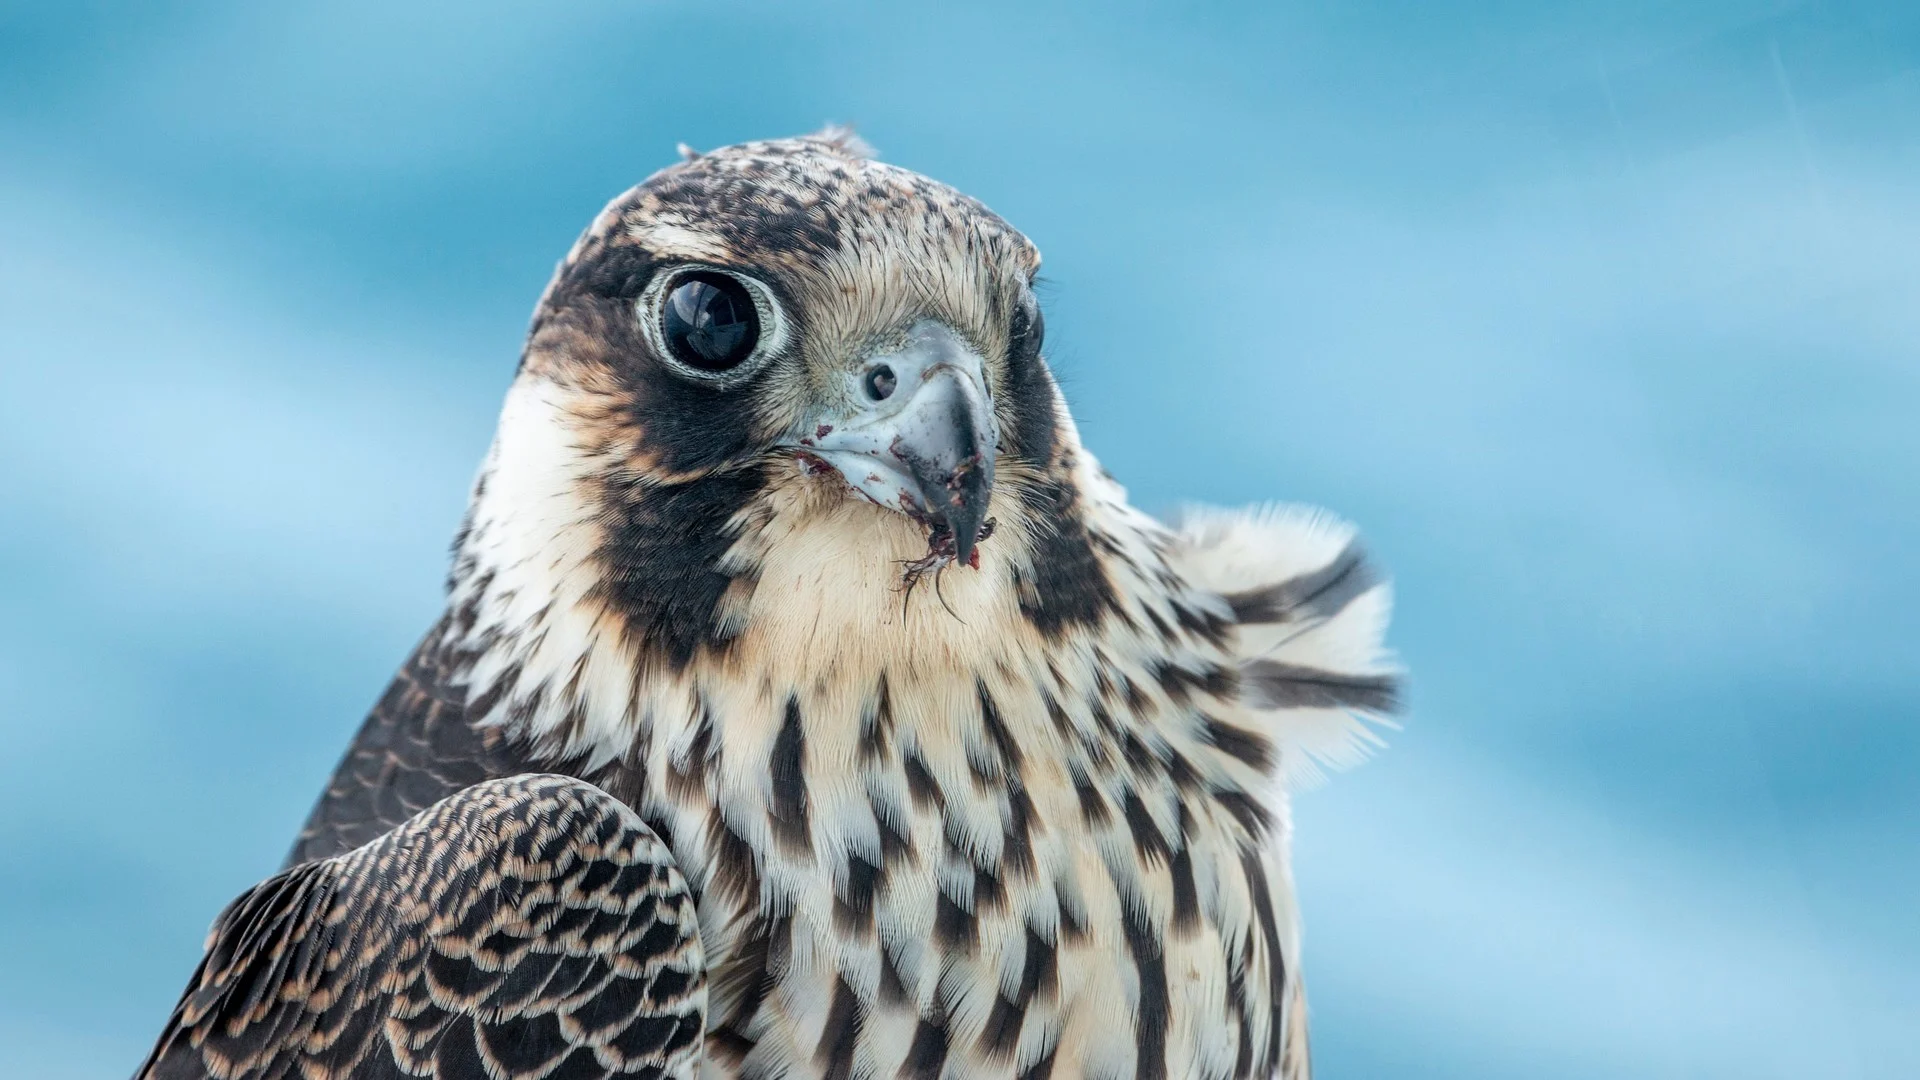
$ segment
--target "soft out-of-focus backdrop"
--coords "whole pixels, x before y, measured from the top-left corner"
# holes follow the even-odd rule
[[[1472,3],[1017,4],[356,2],[184,4],[80,1],[0,4],[0,1076],[125,1076],[161,1023],[219,906],[274,866],[361,714],[437,608],[444,554],[546,273],[604,200],[670,160],[677,140],[701,147],[851,121],[890,158],[975,193],[1033,236],[1047,256],[1052,352],[1089,443],[1146,507],[1281,498],[1326,504],[1360,521],[1400,583],[1396,643],[1417,675],[1414,714],[1383,757],[1299,801],[1299,851],[1320,1072],[1324,1077],[1920,1077],[1920,274],[1920,8],[1905,0]]]

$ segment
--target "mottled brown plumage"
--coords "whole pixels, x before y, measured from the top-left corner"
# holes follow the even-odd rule
[[[929,179],[878,162],[842,133],[695,154],[613,201],[576,244],[545,293],[456,550],[448,608],[361,732],[295,848],[295,861],[331,857],[479,777],[545,770],[589,779],[651,825],[695,896],[711,994],[700,1071],[707,1077],[1217,1079],[1308,1075],[1298,922],[1287,858],[1289,787],[1355,757],[1397,702],[1398,676],[1380,645],[1388,593],[1347,526],[1308,510],[1196,513],[1177,530],[1139,513],[1085,449],[1045,364],[1034,246],[981,204]],[[940,590],[901,586],[934,553]]]
[[[566,777],[534,774],[484,782],[450,796],[368,844],[328,859],[296,865],[244,894],[215,922],[205,957],[139,1078],[154,1080],[210,1076],[315,1080],[415,1077],[509,1080],[635,1076],[690,1078],[697,1073],[706,1002],[706,968],[691,895],[666,846],[623,804],[592,785]]]

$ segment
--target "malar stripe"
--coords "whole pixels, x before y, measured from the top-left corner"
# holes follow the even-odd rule
[[[734,521],[765,487],[765,468],[757,466],[711,474],[689,484],[657,485],[642,476],[620,475],[602,480],[600,497],[606,512],[605,536],[595,557],[603,567],[621,569],[605,574],[591,596],[607,602],[624,620],[627,640],[644,656],[646,667],[658,663],[672,671],[683,671],[701,651],[725,651],[734,639],[721,613],[727,592],[740,577],[750,584],[755,572],[734,573],[721,570],[738,534]],[[686,425],[690,431],[725,431],[730,425],[716,421],[709,409],[679,408],[652,409],[648,415]],[[677,381],[660,386],[678,392]]]
[[[1081,520],[1079,493],[1070,482],[1060,479],[1049,479],[1021,486],[1020,495],[1035,525],[1030,536],[1030,567],[1014,567],[1014,582],[1022,615],[1050,641],[1058,641],[1070,630],[1098,625],[1107,615],[1120,611],[1119,597],[1091,544]]]
[[[1395,675],[1345,673],[1263,659],[1248,662],[1243,668],[1243,686],[1253,707],[1263,709],[1294,708],[1350,708],[1385,714],[1396,713],[1400,706],[1400,679]]]

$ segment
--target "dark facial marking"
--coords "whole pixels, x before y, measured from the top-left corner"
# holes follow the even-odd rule
[[[703,649],[724,650],[732,641],[720,623],[721,603],[735,578],[717,568],[732,544],[731,520],[757,494],[765,478],[758,468],[716,475],[680,485],[648,485],[635,478],[610,476],[601,484],[608,520],[599,558],[606,571],[595,593],[624,617],[630,645],[643,660],[654,659],[675,670],[683,668]]]
[[[1029,295],[1016,307],[1011,321],[1004,386],[996,389],[996,396],[1007,404],[1012,413],[1011,420],[1003,429],[1004,453],[1041,467],[1052,462],[1057,448],[1059,418],[1056,413],[1052,379],[1041,356],[1044,334],[1044,320],[1039,308]]]
[[[1045,480],[1023,487],[1021,494],[1034,521],[1042,523],[1032,538],[1032,566],[1030,580],[1019,581],[1022,614],[1049,638],[1057,638],[1069,628],[1094,625],[1119,608],[1114,588],[1094,554],[1082,525],[1078,491],[1065,480]]]
[[[593,365],[612,378],[619,393],[600,399],[638,443],[630,449],[672,474],[692,474],[745,465],[766,448],[755,444],[756,403],[750,385],[726,388],[687,375],[654,353],[642,325],[655,314],[637,311],[636,303],[649,278],[666,267],[625,239],[593,246],[582,258],[563,270],[539,311],[523,365],[538,353],[561,363]],[[768,284],[797,330],[798,318],[772,283]]]

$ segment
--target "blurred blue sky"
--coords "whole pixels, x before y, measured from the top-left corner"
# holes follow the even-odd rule
[[[1324,503],[1359,521],[1400,583],[1396,643],[1415,672],[1415,711],[1386,754],[1300,801],[1298,855],[1321,1077],[1920,1077],[1920,6],[1899,2],[1321,3],[1208,4],[492,3],[91,3],[0,3],[0,1076],[91,1079],[131,1072],[192,966],[207,922],[231,895],[272,870],[359,718],[438,607],[445,553],[536,296],[554,262],[604,200],[671,159],[677,140],[702,147],[851,121],[889,157],[984,198],[1046,252],[1051,350],[1088,442],[1147,508],[1279,498]]]

